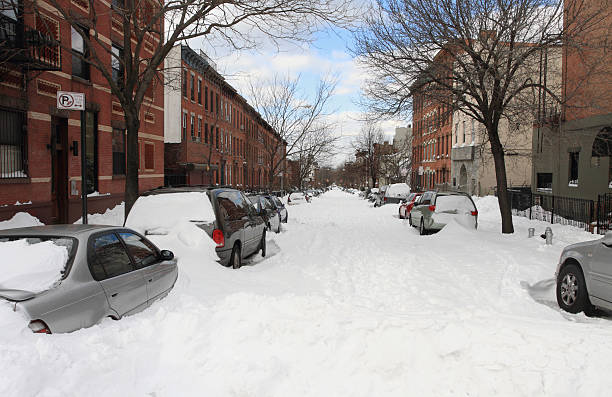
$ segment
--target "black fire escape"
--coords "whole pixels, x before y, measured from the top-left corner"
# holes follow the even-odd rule
[[[5,65],[13,65],[24,70],[61,70],[61,62],[59,41],[51,35],[44,33],[25,25],[21,17],[13,18],[0,12],[0,66]]]

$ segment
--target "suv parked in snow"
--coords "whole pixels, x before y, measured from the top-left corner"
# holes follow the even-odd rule
[[[206,206],[208,212],[212,210],[213,214],[198,214],[204,219],[195,219],[189,220],[205,231],[213,240],[217,244],[216,251],[222,265],[237,268],[241,268],[243,259],[261,250],[262,256],[266,255],[266,224],[246,196],[241,191],[230,188],[189,186],[185,187],[165,188],[152,189],[141,196],[197,192],[206,193],[213,208]],[[138,205],[138,200],[134,205]]]
[[[425,193],[420,197],[420,201],[412,209],[408,217],[410,225],[419,227],[420,234],[423,235],[430,231],[436,231],[440,230],[453,219],[470,227],[477,228],[477,222],[478,212],[472,199],[468,194],[460,192],[440,192],[430,191]]]
[[[26,250],[45,248],[43,262],[31,263],[35,258],[30,251],[28,256],[30,263],[23,263],[19,269],[11,269],[11,263],[4,263],[3,280],[0,276],[0,299],[5,299],[14,303],[16,310],[23,312],[30,321],[29,328],[36,333],[56,333],[69,332],[96,324],[107,317],[117,319],[142,310],[167,295],[174,285],[178,275],[177,262],[171,251],[161,251],[150,241],[133,230],[119,227],[87,225],[51,225],[3,230],[0,234],[0,244],[16,244],[21,242],[27,245]],[[55,250],[66,251],[58,267],[49,267],[49,261]],[[35,267],[30,273],[22,271],[29,266]]]

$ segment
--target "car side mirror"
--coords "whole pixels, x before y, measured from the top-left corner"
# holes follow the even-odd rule
[[[174,257],[174,255],[172,251],[168,250],[162,250],[161,253],[161,258],[164,260],[172,260]]]
[[[612,231],[610,231],[606,233],[602,240],[602,243],[608,247],[611,247],[612,249]]]

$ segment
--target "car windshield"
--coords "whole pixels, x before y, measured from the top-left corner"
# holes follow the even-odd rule
[[[465,212],[470,212],[475,210],[474,204],[472,202],[469,197],[461,195],[442,195],[437,197],[435,203],[437,212],[448,212],[452,211]]]
[[[75,239],[71,237],[31,236],[0,236],[0,254],[3,258],[0,275],[0,289],[10,289],[28,291],[36,293],[44,291],[50,288],[67,274],[68,270],[67,266],[75,254],[77,244]]]

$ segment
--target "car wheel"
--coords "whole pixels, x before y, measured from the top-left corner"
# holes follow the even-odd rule
[[[426,235],[427,231],[425,228],[424,224],[424,220],[422,217],[420,221],[419,231],[420,235]]]
[[[240,244],[236,243],[233,248],[232,251],[229,264],[232,268],[237,269],[238,269],[242,266],[242,262]]]
[[[264,230],[260,244],[261,253],[262,257],[265,257],[266,255],[266,231]]]
[[[558,305],[564,310],[571,313],[579,313],[584,311],[586,314],[592,312],[592,307],[588,298],[588,294],[583,274],[579,266],[575,264],[568,264],[561,269],[557,278],[556,295]]]

